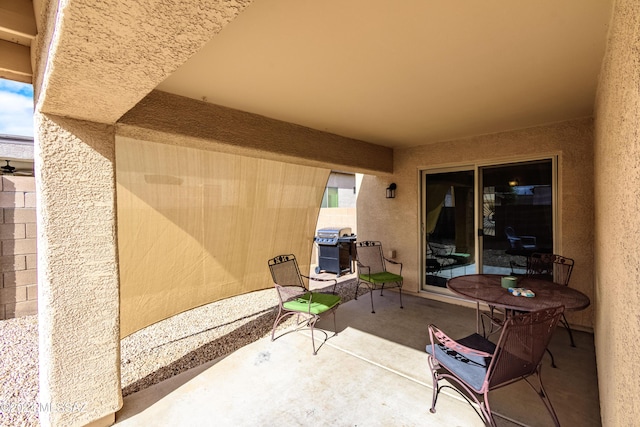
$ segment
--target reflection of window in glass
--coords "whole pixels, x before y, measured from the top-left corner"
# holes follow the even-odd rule
[[[501,191],[496,192],[499,198],[497,201],[504,205],[510,204],[523,206],[526,205],[530,206],[534,205],[541,206],[552,206],[552,191],[550,185],[529,185],[527,186],[520,186],[506,187]]]
[[[323,208],[338,208],[338,188],[333,187],[329,187],[325,189],[321,206]]]

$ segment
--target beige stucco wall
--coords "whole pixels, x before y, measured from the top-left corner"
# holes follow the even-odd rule
[[[559,236],[556,251],[575,259],[576,267],[571,279],[571,286],[587,294],[593,302],[594,297],[593,286],[593,124],[591,119],[582,119],[557,124],[454,141],[394,151],[394,176],[388,177],[365,176],[358,199],[358,240],[370,239],[381,240],[386,250],[396,249],[398,261],[402,261],[406,290],[417,292],[419,288],[419,205],[420,201],[419,178],[422,169],[497,163],[558,155],[559,183]],[[589,329],[593,326],[593,307],[586,310],[567,314],[570,323]],[[397,184],[396,199],[385,199],[385,189],[391,181]]]
[[[596,103],[595,140],[595,195],[596,199],[595,246],[596,255],[595,270],[595,293],[597,300],[595,315],[595,339],[603,426],[618,426],[637,425],[640,417],[640,375],[638,371],[640,347],[640,260],[640,3],[636,0],[617,0],[614,10],[607,51],[603,63]]]
[[[117,126],[117,135],[128,138],[214,151],[250,157],[255,157],[317,167],[368,173],[392,172],[393,149],[293,124],[160,91],[154,90],[119,120]]]
[[[115,130],[112,126],[35,113],[36,130],[34,157],[36,167],[38,260],[39,403],[56,407],[70,405],[82,406],[85,411],[40,411],[40,425],[77,426],[110,415],[122,405],[119,366],[119,282],[115,224],[116,210],[115,167]]]

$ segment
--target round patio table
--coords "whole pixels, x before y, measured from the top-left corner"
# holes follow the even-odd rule
[[[518,278],[517,287],[531,290],[536,295],[532,297],[513,296],[506,288],[501,287],[501,279],[504,275],[488,274],[474,274],[456,277],[448,280],[447,287],[454,293],[477,302],[485,303],[490,306],[499,307],[509,310],[526,311],[532,311],[564,305],[566,311],[578,311],[584,309],[590,305],[590,301],[587,295],[575,289],[548,281],[523,276]]]
[[[518,312],[529,312],[564,305],[566,311],[576,311],[584,309],[590,305],[590,300],[586,295],[579,291],[566,286],[554,283],[550,281],[523,276],[519,277],[516,286],[533,291],[535,297],[514,296],[507,289],[500,286],[503,275],[489,274],[471,274],[448,279],[447,286],[453,292],[466,298],[476,301],[477,315],[477,334],[481,333],[485,336],[495,333],[501,329],[502,322],[493,316],[493,309],[488,317],[491,321],[491,328],[488,334],[485,333],[484,324],[481,319],[480,302],[485,303],[491,307],[496,307],[504,309],[504,316],[508,317]],[[556,367],[552,353],[547,349],[552,361],[552,367]]]

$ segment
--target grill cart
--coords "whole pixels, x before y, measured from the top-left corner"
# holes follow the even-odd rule
[[[355,260],[355,246],[356,236],[351,232],[351,228],[340,228],[335,227],[319,229],[314,239],[318,250],[318,264],[315,270],[316,273],[325,272],[335,273],[338,277],[344,273],[353,273],[353,263]]]

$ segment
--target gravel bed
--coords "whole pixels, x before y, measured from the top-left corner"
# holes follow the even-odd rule
[[[38,400],[38,337],[37,316],[33,315],[19,318],[0,321],[0,426],[34,426],[39,425],[37,404]]]
[[[277,311],[277,297],[275,289],[271,288],[212,303],[189,311],[157,323],[122,339],[121,344],[121,372],[123,396],[131,394],[192,368],[227,355],[238,349],[267,335],[271,332]],[[355,281],[349,280],[338,283],[336,290],[344,302],[353,298]],[[360,292],[365,292],[367,287],[362,287]],[[292,323],[294,319],[290,318],[286,323]],[[287,328],[284,323],[280,328]]]
[[[172,317],[141,330],[121,340],[121,376],[123,396],[131,394],[192,368],[227,355],[240,348],[269,334],[275,320],[277,297],[274,289],[270,288],[212,303]],[[38,342],[37,315],[0,321],[0,426],[39,426],[37,409],[38,395]],[[344,302],[353,298],[355,290],[355,280],[351,279],[339,282],[336,290]],[[359,295],[367,291],[366,287],[360,287]]]

